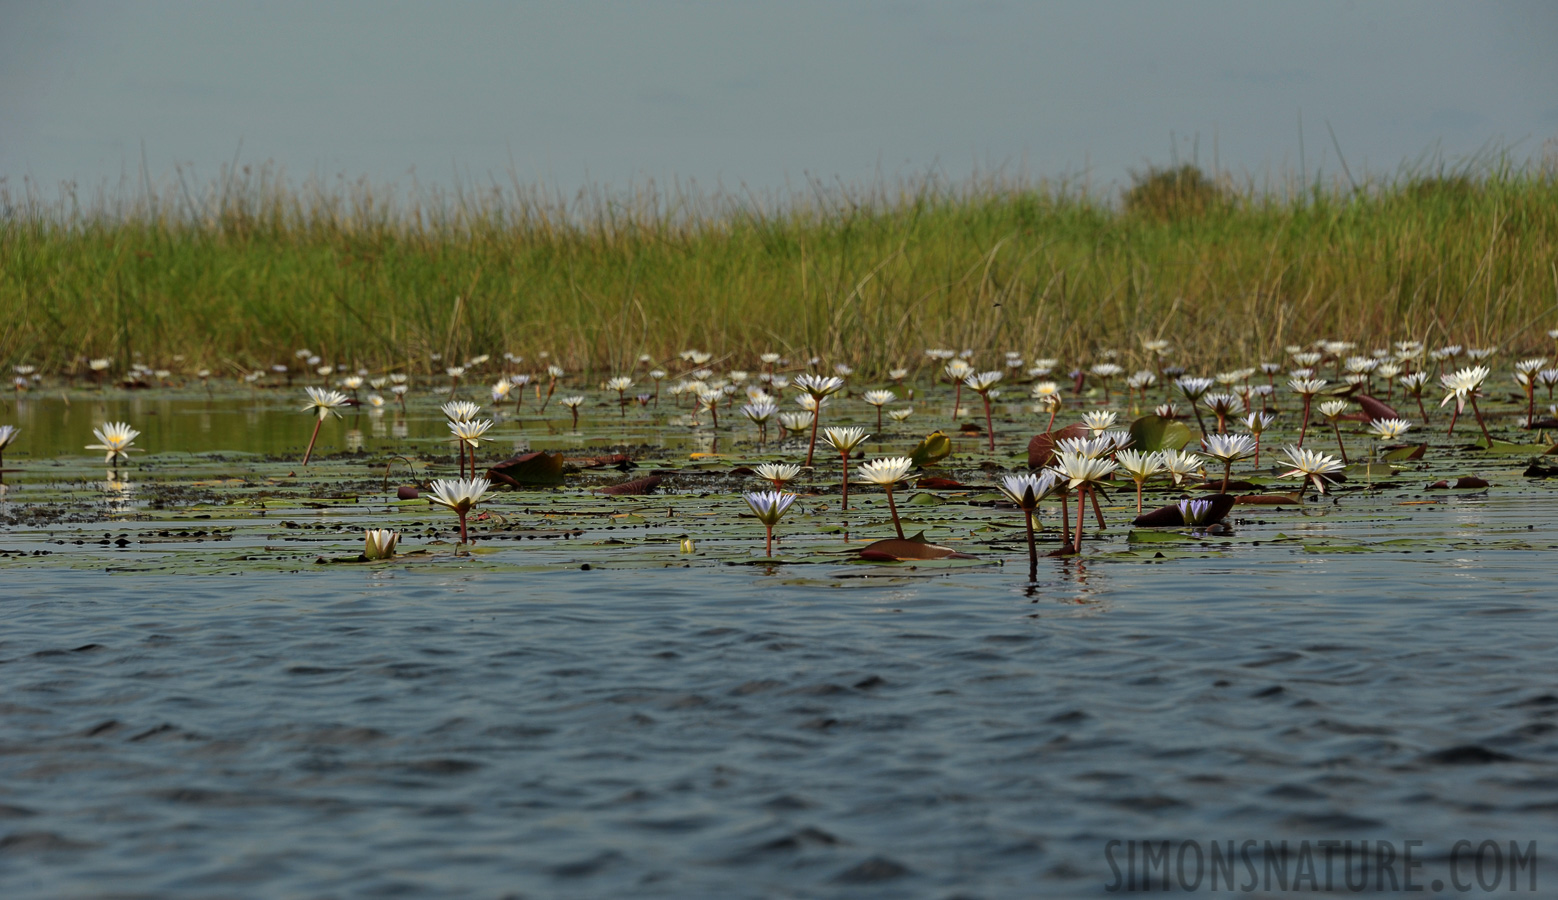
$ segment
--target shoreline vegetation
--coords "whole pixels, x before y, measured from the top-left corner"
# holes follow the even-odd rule
[[[763,351],[850,365],[867,375],[925,365],[928,345],[1041,354],[1085,365],[1109,349],[1139,356],[1143,339],[1170,339],[1179,363],[1205,366],[1278,354],[1284,346],[1324,338],[1372,346],[1400,340],[1496,347],[1509,355],[1548,353],[1558,304],[1558,154],[1548,151],[1537,163],[1404,173],[1392,178],[1288,180],[1275,188],[1186,165],[1150,169],[1107,197],[1074,183],[982,174],[955,183],[933,176],[857,188],[812,185],[780,201],[689,188],[583,192],[571,199],[516,182],[444,194],[377,188],[364,181],[291,183],[276,166],[237,167],[205,185],[180,179],[131,197],[82,199],[67,188],[56,201],[0,184],[0,362],[76,377],[92,358],[233,375],[291,362],[296,347],[377,370],[441,371],[445,360],[510,353],[586,372],[630,372],[642,357],[670,359],[686,346],[720,347],[729,365],[753,365]]]

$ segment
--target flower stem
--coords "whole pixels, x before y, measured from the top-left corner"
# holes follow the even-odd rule
[[[1493,441],[1476,402],[1476,391],[1470,391],[1469,397],[1475,416],[1482,431],[1485,440],[1491,449]]]
[[[1338,443],[1341,458],[1344,465],[1350,464],[1346,453],[1345,446],[1339,428],[1339,422],[1332,421],[1333,429],[1336,436]]]
[[[1036,581],[1037,555],[1033,523],[1033,513],[1025,510],[1024,512],[1029,558],[1029,582]]]
[[[316,419],[316,424],[313,430],[310,441],[306,450],[302,465],[308,465],[321,425],[322,427],[323,417]]]
[[[893,496],[892,486],[887,484],[886,488],[887,498],[894,526],[898,539],[904,539],[904,533],[900,523]]]
[[[991,409],[991,405],[988,393],[981,394],[984,404],[987,422],[989,452],[994,453],[995,449],[995,439]]]

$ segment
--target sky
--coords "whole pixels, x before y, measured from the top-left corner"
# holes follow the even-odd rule
[[[24,177],[49,190],[66,180],[85,186],[133,184],[143,165],[154,179],[169,179],[179,165],[197,179],[215,180],[223,164],[272,162],[294,177],[346,175],[399,186],[522,181],[570,192],[587,184],[622,189],[650,178],[781,193],[814,179],[852,185],[934,171],[954,180],[992,168],[1111,185],[1150,165],[1190,159],[1260,179],[1304,169],[1337,172],[1337,146],[1354,175],[1391,173],[1428,158],[1454,163],[1491,146],[1534,158],[1558,133],[1558,3],[1334,2],[913,2],[909,0],[730,2],[391,2],[0,0],[0,174],[14,191]]]

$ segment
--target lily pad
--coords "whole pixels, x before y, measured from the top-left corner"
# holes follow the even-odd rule
[[[563,456],[537,451],[519,455],[499,463],[487,470],[487,478],[495,484],[504,484],[514,487],[529,485],[554,485],[563,483]]]
[[[1077,423],[1052,431],[1039,434],[1030,440],[1028,447],[1028,465],[1030,469],[1037,469],[1050,464],[1054,458],[1054,446],[1062,440],[1087,437],[1091,431],[1084,425]]]
[[[1139,418],[1132,422],[1129,429],[1133,441],[1132,448],[1144,453],[1155,452],[1167,449],[1180,450],[1193,439],[1193,433],[1186,425],[1178,421],[1155,415],[1148,415]]]
[[[916,467],[924,467],[934,465],[949,456],[952,451],[952,443],[949,437],[943,432],[939,430],[929,435],[910,453],[909,457]]]
[[[945,559],[974,559],[978,558],[947,547],[931,544],[925,540],[922,532],[910,539],[890,538],[874,542],[860,549],[857,554],[861,559],[872,561],[934,560]]]

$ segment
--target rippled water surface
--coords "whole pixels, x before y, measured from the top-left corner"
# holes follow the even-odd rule
[[[1123,526],[1135,509],[1123,494],[1105,507],[1112,528],[1089,535],[1083,559],[1043,559],[1031,585],[1011,514],[955,492],[910,513],[932,535],[982,557],[972,565],[867,565],[850,561],[826,511],[798,516],[783,547],[805,561],[779,566],[737,564],[761,546],[761,529],[712,513],[735,502],[729,486],[676,492],[660,499],[599,497],[576,485],[543,496],[501,495],[470,556],[455,555],[448,519],[378,492],[386,454],[431,447],[436,432],[413,423],[403,446],[376,448],[369,424],[367,457],[332,456],[311,482],[265,456],[188,457],[156,444],[116,489],[85,451],[9,453],[0,560],[0,897],[1002,897],[1103,895],[1112,877],[1103,849],[1111,839],[1419,839],[1441,851],[1456,839],[1542,840],[1553,834],[1558,797],[1554,488],[1521,475],[1526,459],[1460,461],[1317,504],[1236,512],[1232,536],[1154,539]],[[316,564],[353,553],[362,525],[392,520],[423,555],[375,565]],[[78,400],[74,419],[40,417],[28,426],[74,446],[93,421]],[[271,442],[262,452],[293,452],[308,422],[279,408]],[[1490,478],[1487,491],[1422,492],[1425,481],[1464,469]],[[862,497],[853,538],[882,536],[883,510]],[[571,444],[531,424],[537,446]],[[682,536],[699,540],[699,554],[677,553]]]

